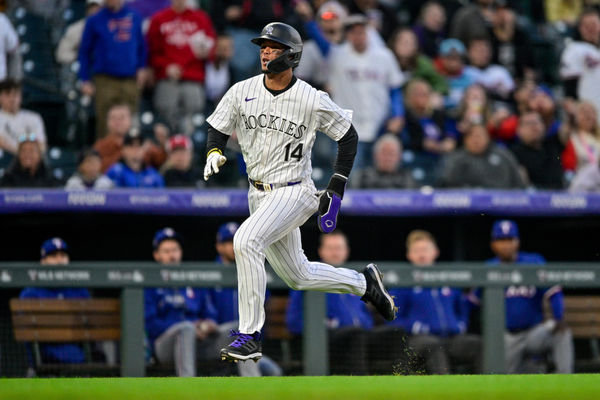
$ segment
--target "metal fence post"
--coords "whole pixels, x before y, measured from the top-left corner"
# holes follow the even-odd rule
[[[483,289],[482,331],[483,333],[483,367],[484,373],[493,374],[501,374],[506,372],[504,350],[505,311],[504,288],[489,287]]]
[[[141,377],[145,376],[144,326],[144,313],[143,288],[123,288],[121,296],[121,376],[128,377]]]
[[[303,295],[304,303],[303,307],[304,315],[303,348],[304,375],[310,375],[314,376],[321,375],[328,375],[329,371],[329,364],[328,341],[327,332],[325,324],[326,314],[326,296],[324,292],[306,291]]]

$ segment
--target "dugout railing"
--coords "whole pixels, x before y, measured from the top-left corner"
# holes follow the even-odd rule
[[[67,266],[53,267],[32,263],[2,262],[0,266],[0,288],[53,287],[121,288],[121,376],[138,377],[145,375],[143,288],[148,287],[183,286],[206,287],[237,287],[236,270],[209,262],[187,263],[174,267],[168,267],[146,262],[76,262]],[[528,285],[540,287],[560,285],[566,288],[600,288],[600,263],[551,263],[544,265],[528,265],[492,267],[483,263],[461,262],[440,264],[430,268],[416,268],[406,264],[385,262],[379,264],[384,274],[384,281],[388,287],[445,286],[468,288],[481,287],[483,291],[481,315],[483,347],[484,373],[505,373],[503,340],[505,321],[504,297],[503,288],[512,285]],[[325,323],[325,294],[318,292],[305,292],[304,303],[303,365],[305,375],[328,375],[327,345],[327,335]],[[268,270],[268,286],[273,289],[283,289],[287,287],[273,272]],[[366,263],[352,262],[347,267],[358,268]]]

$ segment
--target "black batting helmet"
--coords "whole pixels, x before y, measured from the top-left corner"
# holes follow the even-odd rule
[[[299,33],[292,26],[279,22],[273,22],[265,26],[262,31],[260,36],[253,39],[251,41],[261,47],[263,41],[268,40],[274,41],[287,47],[283,54],[268,63],[267,68],[267,72],[278,73],[284,71],[289,68],[294,68],[298,66],[302,53],[303,44]]]

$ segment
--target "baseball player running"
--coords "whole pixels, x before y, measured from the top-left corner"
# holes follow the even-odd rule
[[[260,60],[263,74],[237,83],[230,88],[208,120],[207,160],[204,175],[205,181],[227,161],[222,152],[230,135],[235,131],[246,163],[250,186],[248,195],[250,216],[236,232],[233,243],[236,257],[239,295],[239,331],[232,331],[233,342],[221,350],[222,359],[232,361],[251,359],[257,361],[262,356],[260,332],[265,319],[264,303],[266,286],[265,257],[278,275],[294,290],[316,290],[335,293],[352,293],[371,303],[388,320],[395,319],[395,308],[393,300],[384,287],[381,279],[382,275],[375,264],[369,264],[362,273],[321,263],[308,261],[301,247],[300,226],[318,209],[318,228],[326,234],[335,228],[343,194],[356,152],[358,137],[351,123],[351,116],[332,102],[328,95],[294,76],[292,71],[299,63],[302,52],[302,40],[293,27],[276,21],[265,26],[260,36],[251,41],[260,47]],[[338,152],[333,174],[326,190],[318,193],[311,178],[311,151],[317,130],[323,132],[338,143]]]

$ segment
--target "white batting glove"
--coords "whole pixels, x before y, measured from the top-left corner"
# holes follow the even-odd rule
[[[222,155],[216,151],[214,151],[207,156],[206,164],[204,171],[204,180],[207,181],[210,176],[219,172],[219,168],[227,161],[226,157]]]

